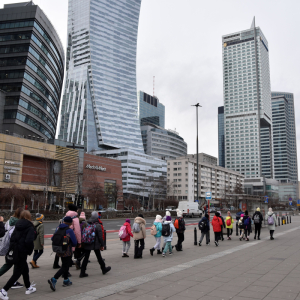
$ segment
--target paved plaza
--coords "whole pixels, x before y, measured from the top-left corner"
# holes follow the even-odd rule
[[[224,240],[219,247],[215,247],[211,231],[211,245],[193,246],[194,226],[187,226],[182,252],[174,252],[173,256],[167,256],[163,258],[155,253],[153,257],[149,255],[149,250],[155,243],[154,239],[147,230],[146,248],[143,255],[143,259],[133,259],[133,240],[128,258],[122,258],[122,245],[116,232],[107,235],[107,250],[102,252],[107,264],[111,266],[112,270],[103,276],[94,255],[91,255],[91,262],[88,266],[87,271],[89,277],[81,279],[75,267],[70,268],[72,287],[62,287],[62,279],[58,280],[56,292],[51,291],[47,280],[55,274],[55,270],[52,269],[54,254],[51,255],[51,241],[47,239],[45,252],[38,262],[40,269],[30,269],[30,279],[36,283],[37,292],[30,295],[25,295],[25,288],[8,291],[9,300],[32,299],[39,299],[48,300],[52,299],[93,300],[99,299],[126,300],[134,299],[149,300],[157,300],[170,299],[174,300],[191,299],[212,300],[229,299],[236,300],[259,299],[295,299],[300,300],[300,241],[299,237],[300,223],[300,216],[294,216],[291,224],[278,227],[274,234],[275,240],[270,241],[266,227],[262,230],[261,241],[253,240],[253,233],[250,237],[250,242],[241,241],[234,235],[231,241]],[[13,272],[9,272],[0,278],[2,287]],[[4,262],[5,258],[1,257],[0,262]],[[23,282],[21,277],[19,282]]]

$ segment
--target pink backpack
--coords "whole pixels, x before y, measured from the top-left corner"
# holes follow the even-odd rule
[[[120,239],[123,239],[127,237],[128,233],[127,234],[127,229],[125,225],[122,225],[120,229],[118,234]]]

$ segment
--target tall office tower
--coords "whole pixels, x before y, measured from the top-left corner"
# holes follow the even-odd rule
[[[255,19],[250,29],[222,36],[223,50],[223,65],[224,97],[225,153],[225,167],[239,172],[245,175],[245,178],[261,177],[272,178],[273,174],[272,135],[272,117],[269,64],[269,54],[268,43],[262,31],[259,27],[255,27]]]
[[[129,1],[122,0],[118,1],[98,0],[69,0],[68,27],[67,72],[64,94],[62,99],[61,116],[61,122],[59,132],[59,139],[84,145],[88,152],[97,149],[107,150],[127,147],[143,153],[143,148],[138,115],[136,83],[136,51],[139,15],[141,0]]]
[[[141,91],[138,91],[137,95],[138,97],[138,105],[139,117],[140,125],[142,126],[146,124],[151,124],[159,126],[163,128],[165,128],[165,106],[159,102],[159,99]]]
[[[46,140],[55,138],[64,72],[64,53],[62,44],[56,31],[50,21],[41,9],[36,5],[31,2],[20,3],[5,5],[3,9],[0,9],[0,89],[5,92],[5,101],[1,103],[0,130],[11,134]]]
[[[274,156],[274,178],[282,182],[291,182],[297,184],[298,182],[297,153],[296,129],[295,122],[294,100],[294,96],[292,93],[280,92],[272,92],[272,110],[273,132]]]
[[[224,167],[225,167],[225,142],[224,123],[224,106],[220,106],[222,107],[218,107],[218,157],[218,165]]]

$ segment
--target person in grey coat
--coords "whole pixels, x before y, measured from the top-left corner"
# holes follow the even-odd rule
[[[269,210],[265,217],[265,220],[266,218],[268,224],[268,228],[270,232],[270,240],[274,240],[273,233],[274,235],[275,227],[277,227],[276,216],[272,210],[272,208],[269,208]],[[273,218],[273,222],[272,220]]]
[[[110,266],[106,267],[101,255],[101,251],[105,250],[104,249],[104,231],[103,226],[99,223],[98,214],[96,211],[92,211],[91,217],[87,222],[87,224],[86,229],[90,224],[95,224],[95,239],[93,243],[84,243],[84,246],[85,256],[82,263],[81,269],[80,278],[86,277],[89,275],[85,272],[86,270],[87,264],[92,250],[94,251],[101,268],[103,275],[110,271],[111,267]]]

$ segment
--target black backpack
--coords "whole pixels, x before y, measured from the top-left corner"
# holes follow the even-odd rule
[[[203,219],[203,221],[200,221],[198,226],[200,230],[202,230],[206,229],[207,225],[207,221],[206,223]]]
[[[66,235],[67,228],[68,229],[70,228],[66,227],[64,228],[58,228],[56,232],[54,234],[52,240],[52,246],[53,252],[55,252],[58,254],[63,254],[67,251],[69,242],[69,240]]]
[[[166,237],[170,236],[171,232],[170,228],[170,224],[162,224],[162,236]]]
[[[11,241],[9,246],[9,250],[7,252],[5,256],[6,263],[11,264],[15,264],[19,263],[20,258],[18,246],[17,240],[18,242],[21,236],[20,232],[14,230],[13,234],[12,234],[14,242]]]

